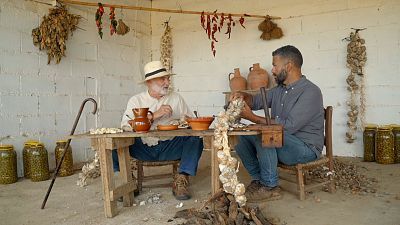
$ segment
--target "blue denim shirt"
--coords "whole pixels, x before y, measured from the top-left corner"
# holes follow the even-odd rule
[[[321,153],[324,145],[324,111],[322,94],[320,89],[303,75],[300,80],[286,86],[277,86],[267,91],[267,104],[271,109],[271,118],[275,119],[276,123],[282,124],[284,127],[284,133],[291,134],[297,137],[307,144],[313,151],[315,151],[318,157]],[[258,94],[253,97],[253,103],[252,110],[258,110],[263,109],[263,106],[261,94]]]

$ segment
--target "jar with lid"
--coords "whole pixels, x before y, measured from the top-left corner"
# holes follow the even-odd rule
[[[62,177],[71,175],[74,173],[73,166],[73,161],[72,150],[71,146],[68,146],[68,148],[66,151],[64,159],[60,167],[60,169],[58,175]],[[60,160],[61,160],[67,141],[61,140],[59,141],[57,141],[56,143],[55,154],[56,164],[57,166]]]
[[[18,180],[17,173],[17,156],[16,152],[13,147],[13,145],[0,145],[0,184],[9,184],[14,183]]]
[[[392,127],[393,137],[394,135],[394,142],[395,158],[395,163],[400,163],[400,125],[396,125]]]
[[[31,145],[39,143],[38,141],[33,140],[29,140],[24,143],[23,154],[23,165],[24,177],[26,178],[30,178],[30,164],[29,153],[31,149]]]
[[[394,163],[395,159],[394,142],[392,130],[390,126],[383,126],[378,128],[376,135],[376,147],[375,158],[377,163],[386,164],[390,164]]]
[[[48,153],[43,144],[41,143],[35,143],[31,145],[31,150],[30,150],[28,155],[30,168],[30,176],[31,180],[35,182],[47,180],[50,178],[48,159]]]
[[[364,153],[364,161],[368,162],[372,162],[375,161],[375,136],[377,128],[377,126],[376,125],[368,124],[364,129],[363,135]]]

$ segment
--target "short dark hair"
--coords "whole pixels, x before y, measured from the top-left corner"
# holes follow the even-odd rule
[[[291,60],[298,68],[302,68],[301,67],[303,63],[303,60],[301,52],[295,47],[290,45],[286,45],[286,46],[281,47],[272,52],[272,56],[280,56],[287,59]]]

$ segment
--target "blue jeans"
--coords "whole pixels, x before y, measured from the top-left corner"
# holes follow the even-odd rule
[[[159,161],[176,160],[180,159],[180,166],[178,172],[181,173],[186,173],[192,176],[196,175],[199,160],[201,156],[203,149],[203,142],[202,138],[196,137],[175,137],[171,140],[161,141],[160,140],[158,145],[154,146],[148,146],[142,142],[141,138],[135,138],[135,143],[129,147],[130,156],[139,160],[148,161]],[[114,171],[119,171],[119,167],[118,156],[117,151],[112,151],[113,167]]]
[[[271,187],[278,186],[278,171],[277,167],[278,161],[287,165],[292,165],[309,162],[318,158],[315,152],[301,140],[294,135],[284,134],[284,146],[280,148],[262,148],[261,136],[239,136],[239,142],[235,148],[235,149],[245,167],[253,180],[259,180],[264,185]]]

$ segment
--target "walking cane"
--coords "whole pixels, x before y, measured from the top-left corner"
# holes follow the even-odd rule
[[[57,164],[56,170],[55,171],[53,175],[51,183],[48,189],[45,197],[42,203],[41,209],[44,209],[45,206],[50,193],[52,189],[54,183],[58,174],[62,163],[66,154],[66,153],[71,141],[71,139],[68,139],[66,144],[61,158]],[[86,102],[90,101],[93,102],[94,106],[94,109],[92,113],[95,114],[97,110],[97,102],[92,98],[86,98],[82,103],[79,111],[76,118],[72,129],[70,133],[70,135],[73,135],[75,131],[77,125],[83,110],[86,103]]]

